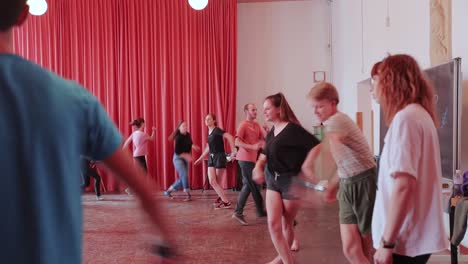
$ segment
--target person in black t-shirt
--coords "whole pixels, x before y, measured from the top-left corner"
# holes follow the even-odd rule
[[[198,151],[199,147],[193,144],[190,134],[188,131],[186,122],[182,120],[179,123],[174,132],[170,135],[169,139],[170,141],[175,140],[175,150],[173,158],[173,163],[179,176],[178,180],[173,184],[164,193],[167,197],[172,198],[171,191],[177,191],[182,186],[188,197],[184,201],[191,201],[191,197],[189,184],[188,179],[188,164],[191,160],[191,149]]]
[[[283,263],[288,264],[293,262],[291,247],[294,240],[294,221],[299,208],[299,202],[295,194],[289,191],[293,178],[297,176],[301,170],[304,161],[309,151],[320,142],[315,137],[301,126],[299,122],[282,93],[278,93],[267,97],[263,103],[265,119],[274,124],[266,138],[266,146],[263,152],[260,156],[253,171],[254,179],[257,183],[264,183],[266,174],[267,191],[266,192],[266,203],[269,231],[278,255],[271,263]]]
[[[215,209],[230,208],[231,204],[228,200],[223,189],[219,184],[217,180],[217,176],[223,177],[226,173],[226,167],[227,163],[224,143],[224,139],[227,139],[230,145],[231,151],[232,149],[231,157],[235,159],[236,151],[234,143],[234,139],[232,135],[217,127],[216,118],[215,114],[209,113],[205,119],[205,123],[209,130],[208,137],[208,143],[205,149],[199,158],[195,161],[195,165],[199,164],[209,152],[208,165],[208,176],[210,184],[219,196],[215,202]]]
[[[96,194],[96,198],[98,201],[103,199],[101,195],[100,189],[101,183],[101,178],[97,170],[95,162],[83,157],[81,157],[82,163],[81,173],[83,184],[82,182],[81,188],[82,192],[84,192],[87,186],[88,187],[90,183],[90,177],[93,177],[95,182],[94,185],[95,192]]]

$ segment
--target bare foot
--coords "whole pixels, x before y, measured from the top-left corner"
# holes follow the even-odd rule
[[[282,264],[282,261],[280,256],[278,256],[280,255],[276,256],[276,258],[266,264]]]
[[[291,251],[295,252],[299,251],[299,244],[297,239],[294,239],[292,244],[291,247]]]

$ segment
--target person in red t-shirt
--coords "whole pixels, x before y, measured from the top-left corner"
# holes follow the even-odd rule
[[[232,217],[237,220],[243,225],[247,225],[248,224],[244,218],[243,211],[248,197],[251,193],[254,200],[257,211],[257,216],[262,217],[266,216],[265,208],[264,208],[262,196],[260,192],[260,187],[252,180],[252,172],[255,166],[257,159],[259,150],[263,148],[265,143],[264,138],[265,133],[260,125],[255,121],[257,116],[257,108],[254,104],[250,103],[244,106],[244,112],[246,116],[246,120],[239,125],[235,141],[235,145],[240,148],[236,158],[241,169],[243,186],[239,195],[236,208]]]

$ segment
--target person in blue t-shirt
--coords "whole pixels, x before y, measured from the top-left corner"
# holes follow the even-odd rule
[[[0,5],[0,169],[2,173],[2,190],[0,194],[0,211],[2,215],[0,222],[0,259],[2,263],[28,264],[32,263],[41,264],[77,264],[82,262],[82,211],[80,193],[80,155],[85,156],[93,160],[102,160],[106,166],[128,184],[140,198],[144,209],[149,215],[160,238],[154,252],[167,256],[167,231],[163,227],[159,210],[152,197],[150,187],[144,184],[144,172],[133,164],[133,159],[120,148],[123,138],[97,99],[77,83],[63,79],[33,63],[13,54],[13,27],[21,25],[26,19],[29,9],[25,0],[1,0]]]

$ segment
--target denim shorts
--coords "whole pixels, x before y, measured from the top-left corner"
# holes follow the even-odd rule
[[[267,189],[272,191],[279,192],[283,200],[294,200],[298,199],[298,197],[292,193],[290,192],[290,188],[292,181],[293,177],[295,177],[297,173],[280,173],[282,174],[275,173],[271,173],[267,167],[265,170],[265,175],[266,179]]]

